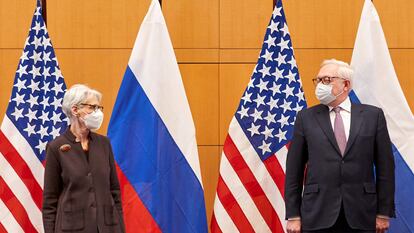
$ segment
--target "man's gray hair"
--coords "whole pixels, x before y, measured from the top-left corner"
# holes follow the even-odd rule
[[[327,59],[322,62],[321,67],[323,67],[327,65],[336,65],[338,66],[338,70],[337,73],[338,77],[348,80],[351,82],[351,86],[352,86],[353,74],[354,72],[352,68],[348,63],[334,59]]]
[[[102,94],[98,91],[94,89],[92,89],[85,85],[81,84],[75,84],[67,90],[64,96],[62,104],[62,109],[65,114],[69,119],[73,117],[71,111],[72,107],[80,104],[84,102],[91,95],[95,96],[98,100],[100,103],[102,96]]]

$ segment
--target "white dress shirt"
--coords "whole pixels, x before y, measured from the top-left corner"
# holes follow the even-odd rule
[[[339,103],[339,107],[341,107],[340,114],[342,118],[343,121],[346,138],[347,142],[348,141],[350,129],[351,121],[351,104],[350,99],[348,96],[340,105]],[[332,128],[333,129],[334,129],[335,113],[333,110],[334,107],[329,106],[329,114],[331,122]]]

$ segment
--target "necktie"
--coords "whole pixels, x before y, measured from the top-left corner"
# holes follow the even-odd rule
[[[345,132],[343,120],[340,114],[341,107],[336,107],[332,110],[335,112],[334,129],[334,134],[338,145],[342,155],[343,157],[345,150],[347,141]]]

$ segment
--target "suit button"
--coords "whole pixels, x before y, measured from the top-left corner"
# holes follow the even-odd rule
[[[344,164],[345,163],[342,159],[341,163]]]
[[[90,187],[88,191],[90,192],[94,192],[96,190],[92,187]]]
[[[90,171],[87,175],[87,176],[91,176],[92,175]]]

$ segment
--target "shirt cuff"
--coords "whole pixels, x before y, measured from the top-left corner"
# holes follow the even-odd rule
[[[390,217],[388,216],[382,215],[378,215],[375,217],[383,219],[390,219]]]
[[[302,219],[298,216],[296,217],[294,217],[288,218],[288,222],[290,220],[300,220]]]

